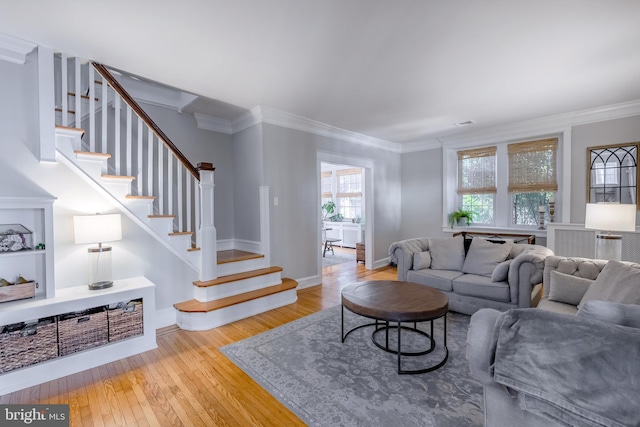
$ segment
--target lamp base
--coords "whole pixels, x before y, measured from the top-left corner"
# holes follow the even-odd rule
[[[622,235],[604,234],[596,234],[596,259],[614,260],[621,261]]]
[[[99,282],[95,282],[88,285],[88,286],[90,290],[94,290],[105,289],[113,286],[113,281],[101,281]]]

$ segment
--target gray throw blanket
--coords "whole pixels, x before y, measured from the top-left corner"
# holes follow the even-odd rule
[[[520,407],[564,425],[583,426],[640,426],[640,329],[621,326],[577,316],[564,315],[537,309],[514,309],[507,312],[497,320],[497,341],[493,371],[495,381],[517,392]]]
[[[398,248],[402,249],[405,254],[411,255],[416,252],[422,252],[427,250],[429,246],[429,237],[424,237],[422,238],[417,238],[409,239],[393,243],[392,244],[389,249],[390,258],[391,262],[396,263],[397,265],[398,261],[395,255],[395,250]]]

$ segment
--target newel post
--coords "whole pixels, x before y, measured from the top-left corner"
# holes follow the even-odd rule
[[[217,278],[217,233],[214,224],[214,171],[215,169],[211,163],[199,163],[197,166],[200,178],[200,213],[199,242],[201,250],[200,280],[205,281]]]

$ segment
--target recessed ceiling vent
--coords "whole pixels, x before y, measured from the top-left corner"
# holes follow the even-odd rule
[[[475,124],[475,121],[471,120],[461,122],[453,124],[458,127],[464,127],[470,125]]]

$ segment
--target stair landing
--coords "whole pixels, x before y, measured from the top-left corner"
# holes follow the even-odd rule
[[[264,258],[264,255],[244,251],[235,249],[230,250],[217,251],[217,263],[220,264],[243,261],[253,259]]]

